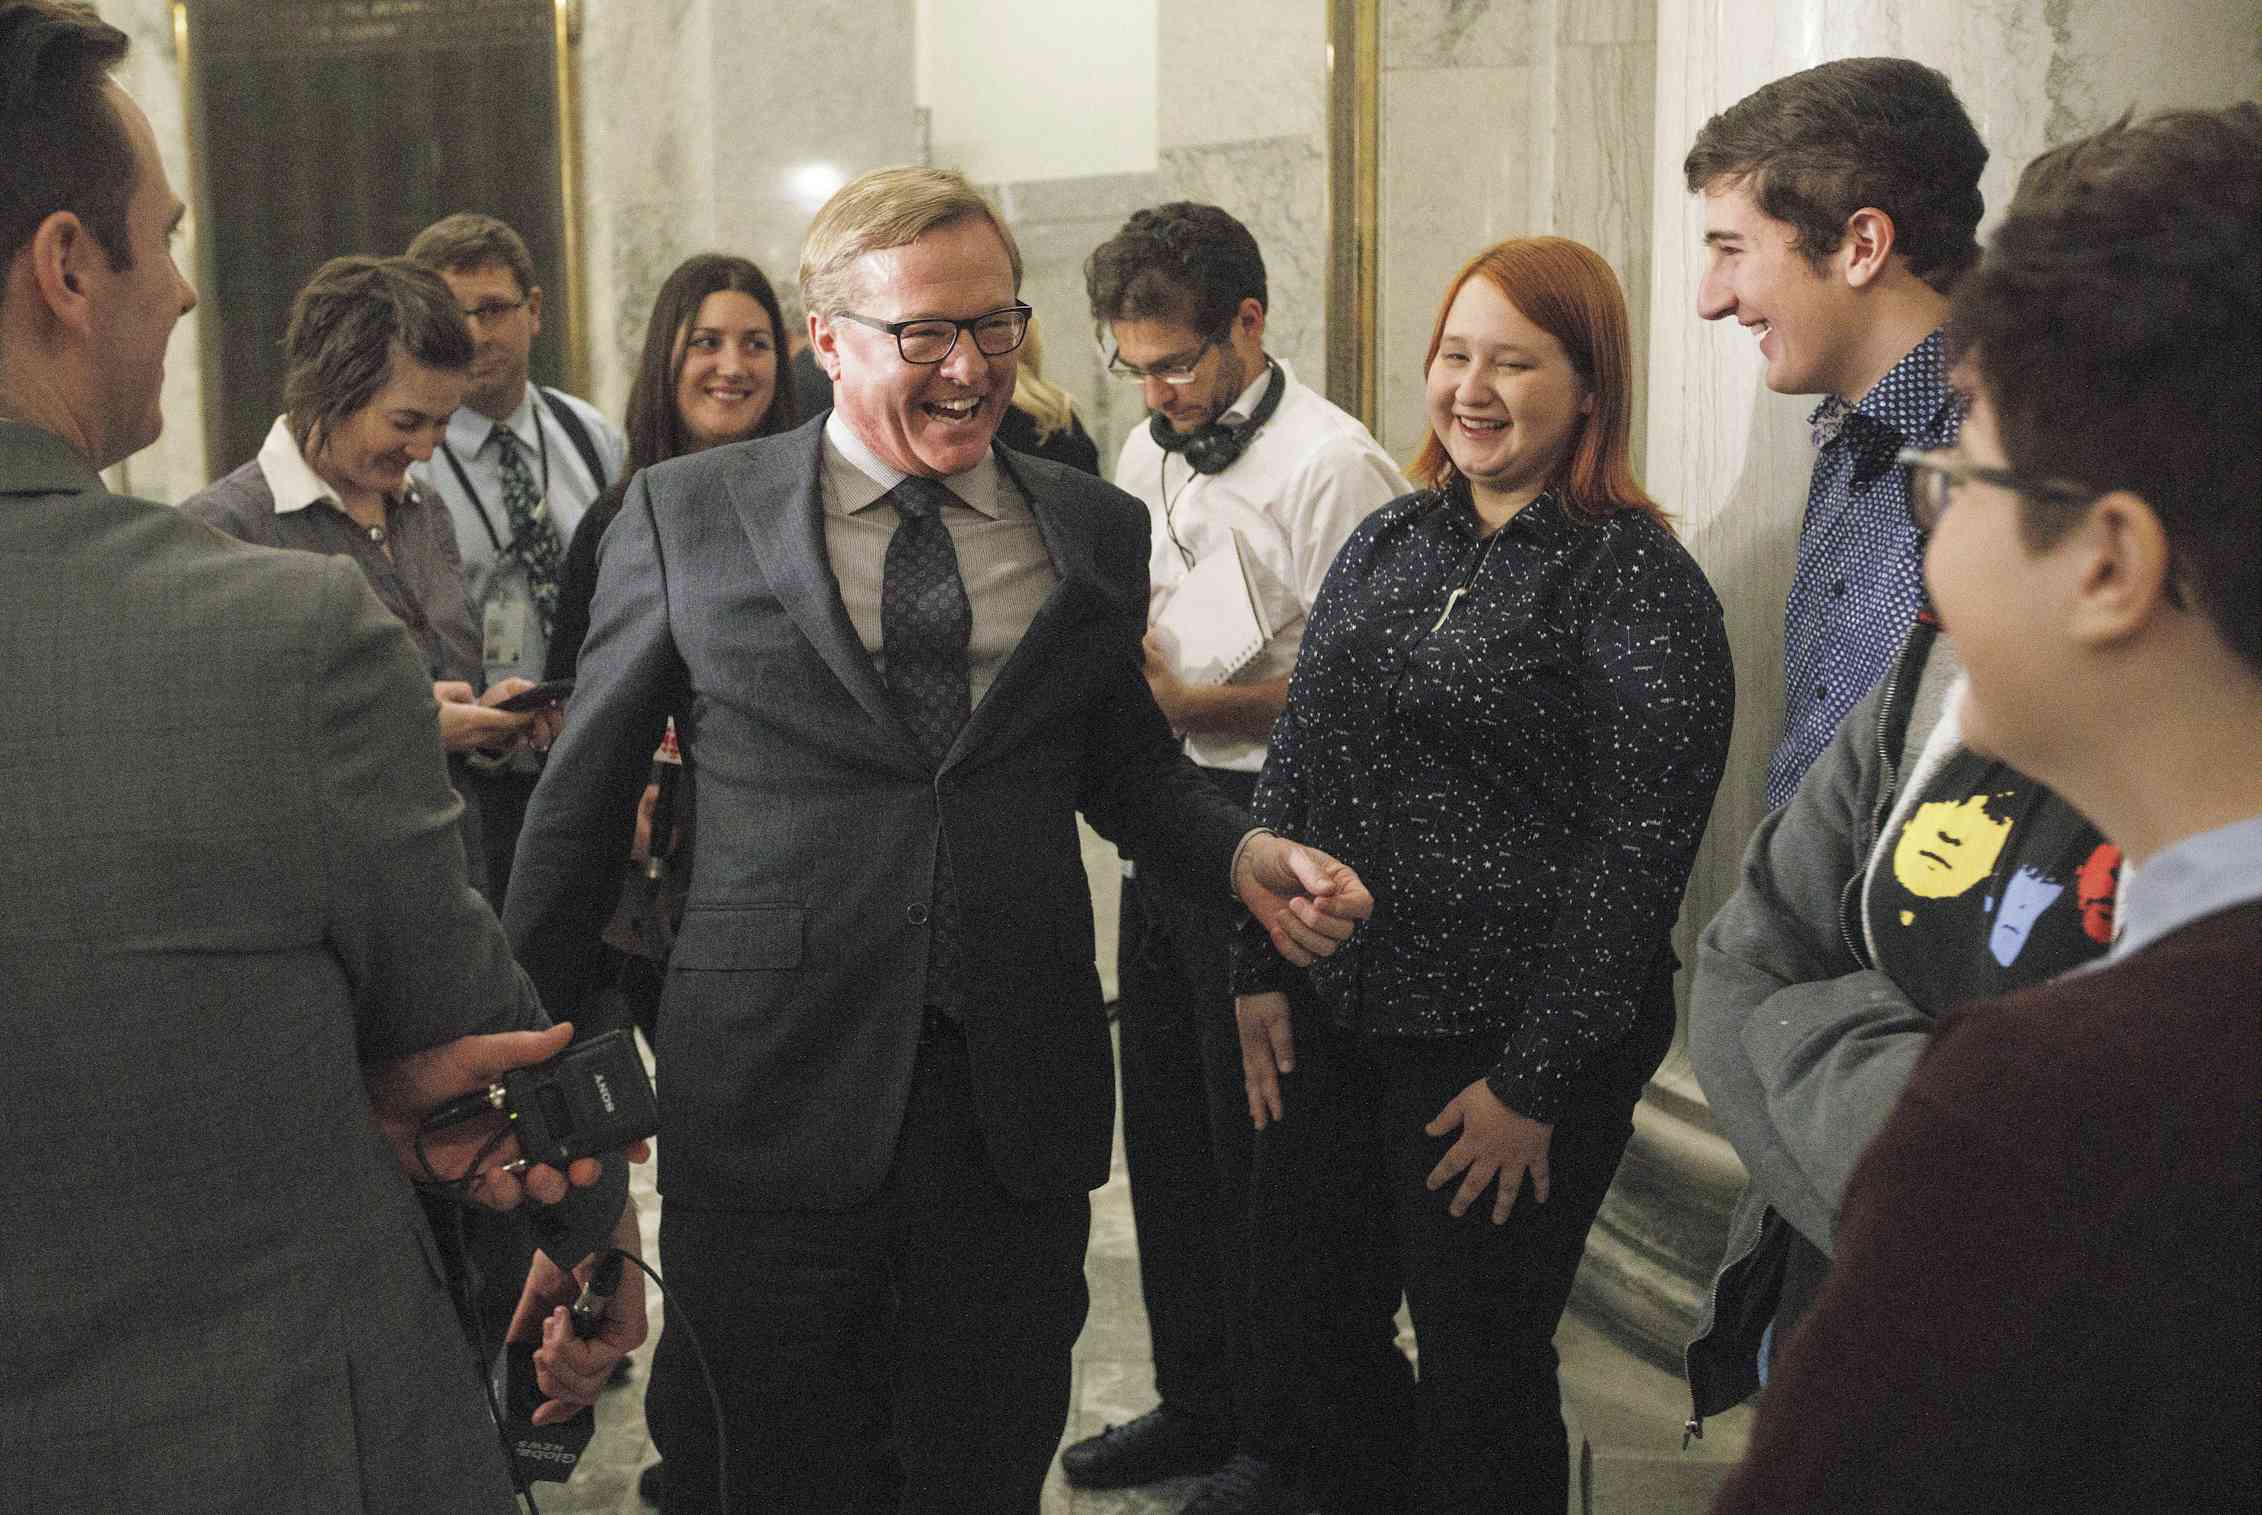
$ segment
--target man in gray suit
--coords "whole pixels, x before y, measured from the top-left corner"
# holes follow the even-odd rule
[[[430,1235],[402,1173],[408,1131],[438,1101],[561,1048],[490,913],[467,887],[424,669],[351,561],[244,547],[161,506],[109,495],[96,473],[156,438],[165,342],[194,299],[167,246],[182,216],[142,112],[106,78],[128,41],[80,4],[0,3],[0,674],[0,1100],[12,1141],[0,1178],[0,1302],[9,1334],[0,1386],[0,1512],[511,1510],[510,1482],[439,1277]],[[609,1340],[570,1344],[551,1310],[574,1285],[538,1263],[521,1320],[543,1319],[546,1420],[589,1404],[612,1361],[643,1334],[641,1294],[626,1301]],[[603,1237],[620,1205],[619,1164],[544,1217],[566,1234]],[[525,1183],[540,1199],[565,1199],[566,1177],[537,1168]],[[498,1174],[477,1185],[498,1206],[517,1202],[518,1182]]]
[[[672,1304],[646,1399],[671,1513],[716,1508],[710,1411],[675,1324],[694,1320],[730,1415],[731,1484],[765,1510],[1032,1513],[1066,1417],[1071,1347],[1084,1320],[1088,1192],[1107,1175],[1114,1090],[1075,820],[1079,810],[1154,877],[1189,891],[1237,892],[1299,963],[1330,949],[1373,904],[1347,867],[1259,831],[1184,759],[1143,678],[1147,513],[1130,495],[1057,464],[992,448],[1029,318],[1011,234],[959,174],[888,168],[846,185],[814,220],[799,279],[836,408],[798,430],[646,468],[607,538],[576,697],[524,829],[505,921],[544,990],[580,983],[577,958],[596,938],[651,751],[670,712],[698,781],[694,873],[659,1018],[663,1223]]]

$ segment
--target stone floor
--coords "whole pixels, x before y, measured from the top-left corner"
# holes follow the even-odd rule
[[[1584,1508],[1575,1484],[1573,1509],[1581,1515],[1697,1515],[1708,1508],[1723,1467],[1741,1455],[1748,1427],[1748,1410],[1709,1421],[1706,1438],[1683,1453],[1679,1443],[1688,1400],[1680,1380],[1618,1346],[1590,1324],[1567,1318],[1557,1338],[1574,1458],[1583,1443],[1589,1453]],[[1119,1130],[1111,1179],[1093,1195],[1092,1237],[1086,1265],[1092,1308],[1075,1353],[1071,1411],[1064,1440],[1077,1439],[1152,1408],[1152,1370]],[[635,1477],[654,1457],[641,1417],[642,1385],[651,1342],[638,1352],[635,1382],[610,1392],[598,1408],[598,1431],[569,1484],[537,1486],[537,1500],[545,1515],[641,1515]],[[1043,1515],[1163,1515],[1180,1507],[1195,1485],[1189,1480],[1105,1493],[1071,1490],[1055,1466],[1044,1496]],[[1086,830],[1086,856],[1095,902],[1097,955],[1107,993],[1113,994],[1116,873],[1114,851]],[[649,1165],[634,1171],[648,1256],[656,1256],[658,1203]],[[663,1309],[654,1292],[653,1340]]]

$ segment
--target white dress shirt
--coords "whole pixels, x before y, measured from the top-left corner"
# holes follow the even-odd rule
[[[1259,574],[1256,589],[1274,633],[1263,649],[1228,682],[1247,685],[1282,678],[1292,672],[1307,615],[1341,546],[1358,524],[1380,506],[1412,490],[1403,474],[1360,422],[1296,379],[1286,363],[1276,358],[1285,379],[1281,402],[1238,459],[1216,475],[1197,475],[1182,456],[1165,452],[1143,424],[1134,428],[1120,451],[1112,482],[1147,503],[1151,519],[1149,625],[1192,565],[1220,548],[1230,550],[1230,533],[1239,533]],[[1199,734],[1186,737],[1187,754],[1204,767],[1250,772],[1262,769],[1266,742],[1232,735]],[[1218,418],[1223,425],[1237,424],[1254,412],[1270,375],[1262,372]]]
[[[531,599],[523,564],[502,555],[513,537],[505,503],[494,421],[466,404],[452,416],[440,453],[412,467],[411,477],[422,491],[446,502],[464,567],[465,590],[475,626],[481,632],[487,683],[511,676],[541,679],[547,640]],[[529,384],[519,406],[502,422],[519,440],[529,471],[545,494],[542,510],[557,536],[561,561],[583,514],[621,474],[627,449],[621,431],[585,402],[559,393],[554,398],[571,409],[587,430],[606,475],[593,479],[577,448]]]

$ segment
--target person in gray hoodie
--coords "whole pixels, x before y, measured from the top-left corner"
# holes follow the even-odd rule
[[[1693,1404],[1686,1432],[1750,1397],[1827,1275],[1845,1185],[1863,1149],[1885,1122],[1942,1013],[1955,1004],[2043,981],[2104,953],[2110,940],[2120,854],[2067,804],[2034,780],[1963,745],[1952,694],[1962,666],[1929,612],[1920,617],[1887,676],[1851,713],[1786,805],[1763,820],[1745,853],[1740,887],[1702,934],[1690,993],[1688,1051],[1715,1118],[1751,1175],[1731,1221],[1728,1244],[1684,1361]]]

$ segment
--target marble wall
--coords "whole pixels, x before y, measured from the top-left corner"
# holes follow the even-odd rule
[[[210,283],[198,275],[204,244],[191,191],[193,167],[185,118],[182,77],[175,46],[172,0],[112,0],[99,6],[104,18],[130,35],[131,51],[117,78],[151,120],[168,179],[177,195],[192,203],[175,251],[184,273],[201,289]],[[158,442],[108,471],[111,488],[159,501],[173,503],[209,483],[217,470],[208,470],[204,407],[205,369],[201,331],[206,312],[192,312],[176,326],[168,346],[162,397],[165,426]]]

